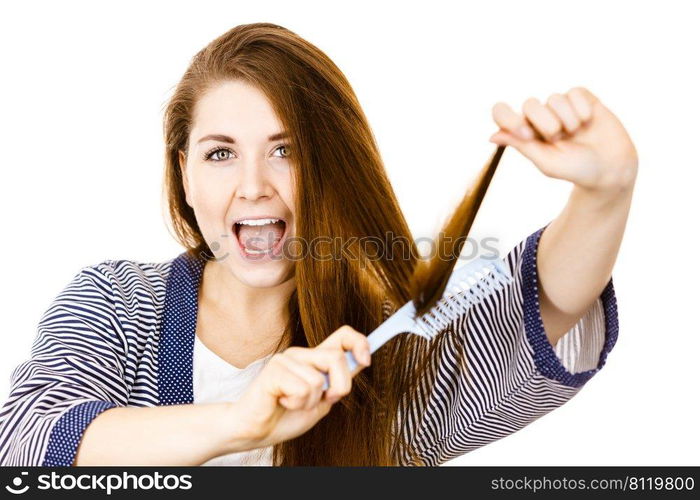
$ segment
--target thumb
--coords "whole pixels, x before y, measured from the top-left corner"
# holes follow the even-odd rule
[[[501,145],[511,146],[517,150],[537,166],[543,166],[551,164],[552,160],[552,151],[549,150],[554,146],[535,139],[527,140],[518,137],[511,133],[501,129],[490,137],[488,141]]]

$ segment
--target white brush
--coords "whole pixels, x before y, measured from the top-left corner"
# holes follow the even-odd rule
[[[389,340],[400,333],[414,333],[430,340],[447,327],[453,320],[465,314],[471,306],[479,302],[489,295],[501,290],[514,280],[504,262],[498,258],[491,260],[483,258],[478,258],[454,270],[449,279],[442,296],[430,310],[416,318],[416,310],[413,301],[409,301],[367,336],[371,355]],[[351,372],[358,364],[351,351],[346,351],[345,355]],[[322,390],[329,388],[328,375],[324,373],[326,380]]]

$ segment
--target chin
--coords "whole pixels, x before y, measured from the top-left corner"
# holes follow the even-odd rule
[[[290,275],[291,267],[289,263],[284,261],[279,261],[275,262],[269,262],[261,266],[250,268],[245,268],[237,265],[231,266],[229,262],[229,270],[236,278],[240,282],[252,288],[268,288],[277,286],[289,280],[292,276]]]

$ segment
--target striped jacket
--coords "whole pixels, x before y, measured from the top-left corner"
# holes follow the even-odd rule
[[[204,262],[182,253],[176,258],[155,264],[124,260],[108,260],[82,268],[41,317],[29,359],[16,366],[10,376],[10,393],[0,410],[0,464],[5,465],[72,466],[80,439],[87,426],[100,412],[116,406],[139,407],[193,403],[192,357],[195,334],[198,290]],[[536,254],[539,238],[546,225],[520,242],[503,258],[515,279],[511,285],[478,304],[451,323],[451,332],[438,354],[435,384],[402,411],[411,435],[406,437],[428,465],[437,465],[513,433],[570,400],[603,365],[618,335],[617,309],[612,279],[585,315],[553,348],[545,336],[538,300]],[[467,352],[468,380],[461,366],[460,352]]]

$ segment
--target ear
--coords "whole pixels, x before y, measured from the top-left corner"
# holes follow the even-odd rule
[[[183,182],[183,186],[186,196],[186,201],[189,206],[192,207],[192,203],[190,201],[189,194],[189,190],[186,166],[186,156],[182,150],[178,150],[178,156],[179,166]]]

